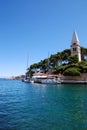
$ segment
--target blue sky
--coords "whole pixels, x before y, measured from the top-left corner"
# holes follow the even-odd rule
[[[87,1],[85,0],[0,0],[0,77],[7,76],[20,75],[25,73],[26,72],[27,62],[27,58],[29,54],[29,65],[36,63],[48,57],[48,52],[51,54],[56,54],[56,53],[64,50],[65,49],[70,48],[70,46],[74,29],[76,29],[78,37],[80,41],[81,46],[83,46],[87,48]]]

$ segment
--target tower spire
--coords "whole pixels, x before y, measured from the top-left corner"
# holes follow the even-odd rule
[[[81,50],[79,41],[76,31],[75,32],[74,30],[72,39],[71,44],[71,56],[76,55],[77,55],[79,63],[81,60]]]
[[[79,45],[80,45],[79,42],[79,41],[76,31],[74,31],[73,34],[72,40],[71,44],[75,43]]]

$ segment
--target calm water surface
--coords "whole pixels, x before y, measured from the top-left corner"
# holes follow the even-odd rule
[[[87,85],[50,85],[32,84],[27,84],[20,81],[0,80],[0,130],[87,130]]]

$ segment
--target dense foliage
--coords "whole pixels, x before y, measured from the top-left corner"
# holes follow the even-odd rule
[[[78,68],[73,67],[71,68],[66,69],[63,73],[63,75],[68,76],[80,76],[81,74]]]
[[[49,72],[57,74],[60,73],[66,75],[80,75],[80,73],[82,73],[87,72],[87,48],[81,47],[81,54],[82,62],[79,62],[78,64],[78,58],[75,54],[75,56],[71,56],[71,53],[70,49],[67,49],[61,52],[59,52],[56,54],[51,54],[51,56],[50,57],[40,61],[40,62],[32,64],[27,70],[27,74],[28,76],[32,76],[32,74],[38,71],[44,72],[45,73],[49,71]]]

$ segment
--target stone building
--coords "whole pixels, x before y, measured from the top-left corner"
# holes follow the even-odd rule
[[[79,63],[80,61],[81,63],[81,49],[80,44],[76,31],[74,31],[71,43],[71,56],[77,55]]]

